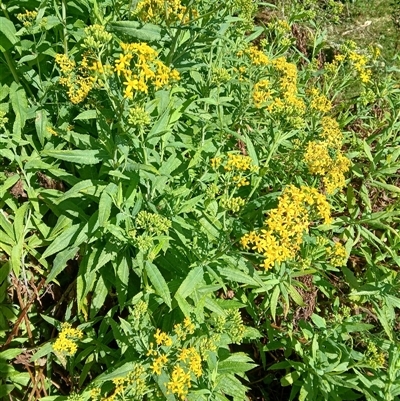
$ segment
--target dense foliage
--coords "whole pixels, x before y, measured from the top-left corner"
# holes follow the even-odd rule
[[[400,90],[394,76],[399,71],[384,62],[376,45],[360,48],[352,40],[330,40],[323,26],[339,22],[344,4],[333,1],[283,1],[273,4],[243,0],[137,0],[13,0],[0,2],[0,343],[0,396],[10,400],[217,400],[400,400],[399,288]]]

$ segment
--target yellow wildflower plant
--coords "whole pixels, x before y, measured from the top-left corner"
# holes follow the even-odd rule
[[[118,76],[122,76],[125,88],[123,97],[132,99],[136,93],[143,93],[147,94],[151,86],[157,90],[171,83],[179,80],[180,76],[178,71],[170,68],[157,58],[158,52],[145,43],[121,43],[122,53],[115,60],[114,70]]]
[[[30,28],[33,24],[36,19],[38,12],[34,10],[33,11],[29,11],[29,10],[24,13],[21,13],[17,14],[17,19],[22,22],[25,28]]]
[[[168,24],[179,22],[187,23],[193,18],[197,18],[198,14],[195,9],[188,10],[186,6],[182,5],[181,0],[140,0],[137,4],[136,8],[133,10],[132,15],[140,19],[145,22],[150,22],[158,24],[164,22]]]
[[[271,210],[263,228],[257,232],[254,231],[246,234],[241,238],[241,244],[243,248],[255,251],[264,257],[263,268],[268,269],[273,267],[275,263],[283,262],[294,258],[299,250],[303,240],[303,235],[307,233],[312,222],[317,219],[321,219],[325,225],[331,223],[330,206],[324,195],[320,194],[316,189],[304,186],[300,188],[290,185],[285,189],[283,193],[279,198],[278,207]]]
[[[100,69],[104,73],[103,67],[98,65],[97,61],[90,62],[84,57],[81,63],[78,66],[75,61],[70,59],[66,54],[56,54],[55,60],[61,71],[62,75],[59,80],[60,84],[64,86],[68,89],[67,93],[70,100],[73,104],[79,104],[86,98],[95,85],[97,79],[96,72]]]
[[[71,324],[66,322],[61,325],[61,330],[56,340],[53,345],[53,349],[54,351],[65,355],[72,356],[77,352],[78,346],[75,342],[83,338],[83,334],[81,330],[72,328]]]
[[[334,266],[343,266],[346,264],[347,256],[346,250],[344,246],[339,242],[335,242],[334,246],[327,249],[327,255],[330,263]]]
[[[154,335],[155,340],[157,345],[160,346],[165,346],[170,347],[172,344],[172,340],[170,336],[163,332],[158,329],[157,329],[155,334]]]
[[[90,392],[91,401],[112,401],[128,399],[134,401],[141,401],[147,392],[148,391],[146,381],[148,375],[144,367],[140,363],[136,363],[131,371],[124,376],[119,377],[112,379],[113,389],[102,396],[101,389],[97,387],[92,389]]]
[[[169,393],[176,395],[180,399],[184,401],[186,397],[191,386],[191,382],[190,373],[186,370],[185,370],[179,365],[174,367],[172,372],[170,381],[167,384],[167,388]]]
[[[269,81],[265,79],[261,79],[263,80],[258,81],[254,86],[252,95],[254,104],[256,108],[260,108],[266,105],[267,102],[272,99],[271,95],[271,91],[268,89],[270,85]]]
[[[321,140],[314,141],[310,141],[307,145],[304,155],[304,159],[311,174],[317,175],[321,176],[327,193],[332,194],[338,189],[344,188],[345,182],[345,178],[344,174],[350,169],[350,161],[341,152],[341,148],[343,139],[343,135],[340,130],[339,125],[336,120],[330,117],[324,117],[321,121],[322,129],[320,135]]]
[[[313,88],[308,91],[308,94],[311,96],[310,105],[311,110],[318,111],[324,113],[328,113],[332,108],[332,104],[330,100],[326,98],[326,96],[321,93],[320,92],[317,88]]]
[[[225,172],[226,171],[256,171],[258,167],[254,165],[252,160],[251,157],[238,154],[230,153],[227,154],[227,159],[224,165]]]

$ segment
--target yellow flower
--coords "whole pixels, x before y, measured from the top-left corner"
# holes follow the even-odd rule
[[[191,386],[190,379],[190,373],[184,370],[181,366],[177,365],[174,368],[172,372],[170,381],[167,384],[168,393],[169,392],[174,394],[182,400],[184,400],[187,394],[188,394],[188,390]]]
[[[328,248],[328,256],[330,260],[330,263],[334,266],[341,266],[345,265],[347,258],[347,256],[345,248],[340,242],[335,242],[334,247],[332,248]]]
[[[311,109],[325,113],[329,112],[332,108],[332,104],[330,100],[325,97],[325,95],[321,94],[319,90],[316,88],[314,88],[309,91],[309,93],[311,96],[311,100],[310,105]]]
[[[158,375],[162,374],[161,373],[161,370],[165,365],[168,361],[167,355],[163,354],[154,360],[151,366],[152,372]]]
[[[154,335],[155,341],[156,339],[156,344],[160,346],[160,345],[162,346],[163,345],[168,347],[172,345],[172,340],[170,336],[169,336],[165,333],[160,331],[160,329],[157,329],[155,334]]]
[[[308,229],[313,219],[318,218],[322,219],[326,225],[330,222],[330,207],[324,196],[315,189],[303,186],[299,189],[294,186],[288,186],[279,199],[278,207],[271,210],[263,228],[258,233],[252,232],[244,235],[241,239],[241,245],[246,249],[250,248],[260,254],[264,256],[263,267],[266,269],[273,267],[276,262],[279,263],[294,258],[302,243],[304,234]]]
[[[63,323],[61,327],[61,331],[57,339],[53,345],[53,350],[71,356],[75,354],[78,348],[75,342],[78,340],[82,339],[83,335],[82,331],[78,329],[74,329],[69,323]]]

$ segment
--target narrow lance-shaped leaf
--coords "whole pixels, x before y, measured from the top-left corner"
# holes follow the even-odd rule
[[[159,270],[156,265],[146,260],[145,265],[145,270],[151,283],[152,283],[156,292],[164,301],[171,308],[171,301],[170,292],[167,284],[164,278]]]

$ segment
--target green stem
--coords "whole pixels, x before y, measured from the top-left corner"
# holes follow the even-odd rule
[[[12,60],[8,54],[8,51],[4,51],[3,53],[6,60],[8,66],[13,76],[15,81],[19,84],[20,84],[20,81],[16,70]]]
[[[143,153],[144,163],[146,165],[148,164],[147,155],[146,149],[144,136],[143,133],[143,129],[141,128],[139,129],[141,141],[141,145]]]
[[[68,41],[67,22],[67,11],[66,0],[61,0],[62,12],[63,29],[64,37],[63,44],[64,42],[64,51],[65,55],[68,55]]]
[[[7,19],[11,20],[10,16],[9,15],[5,4],[1,3],[0,2],[2,10]]]

